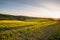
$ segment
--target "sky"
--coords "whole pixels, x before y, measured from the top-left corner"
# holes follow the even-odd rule
[[[49,17],[56,18],[60,18],[60,0],[0,0],[0,13],[4,14],[17,15],[31,16],[34,17]]]

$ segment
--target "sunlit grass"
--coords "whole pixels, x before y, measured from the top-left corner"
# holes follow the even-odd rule
[[[36,22],[30,21],[32,22],[29,21],[25,22],[27,21],[23,21],[13,20],[0,20],[0,40],[28,40],[26,39],[31,40],[38,40],[42,39],[43,40],[44,36],[44,35],[48,36],[48,33],[46,32],[50,31],[49,28],[49,27],[53,27],[54,25],[55,23],[56,25],[57,21],[53,21],[41,22]],[[53,31],[53,32],[57,31],[55,30],[57,28],[58,30],[58,26],[54,29],[54,27],[53,29],[56,31]],[[47,28],[48,28],[48,29],[47,30]]]

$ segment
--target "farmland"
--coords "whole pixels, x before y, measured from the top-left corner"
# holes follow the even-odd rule
[[[60,26],[59,22],[55,21],[48,21],[38,22],[30,21],[32,22],[28,21],[24,21],[12,20],[0,20],[0,40],[59,40],[60,36]]]

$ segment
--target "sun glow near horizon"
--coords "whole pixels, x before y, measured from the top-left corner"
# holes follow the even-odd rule
[[[42,4],[46,7],[44,8],[39,8],[41,9],[40,12],[42,15],[48,18],[60,18],[60,5],[54,4],[56,5],[49,3],[45,3],[47,4]]]

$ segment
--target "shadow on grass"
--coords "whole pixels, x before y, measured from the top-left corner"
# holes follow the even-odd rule
[[[1,26],[0,31],[1,32],[9,30],[13,30],[22,28],[26,27],[30,27],[35,25],[26,25],[24,26],[14,27],[8,28],[6,27],[2,28]]]

